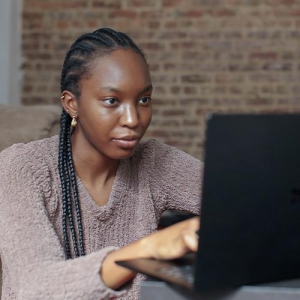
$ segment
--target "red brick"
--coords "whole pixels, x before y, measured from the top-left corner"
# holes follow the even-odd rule
[[[149,68],[150,72],[153,72],[161,70],[160,69],[160,64],[156,63],[157,64],[152,63],[154,64],[149,64]]]
[[[147,10],[145,11],[141,11],[139,15],[142,19],[159,19],[163,17],[164,15],[163,11],[159,10]]]
[[[209,82],[210,80],[208,76],[203,74],[203,75],[196,74],[194,75],[186,75],[182,76],[182,82],[187,83],[187,82],[190,83],[202,83]]]
[[[59,23],[58,21],[56,25],[59,30],[63,30],[68,29],[69,25],[69,23],[65,21],[60,21]]]
[[[175,99],[167,99],[155,98],[154,97],[153,106],[157,107],[155,106],[166,106],[168,107],[176,105],[176,103]]]
[[[182,109],[171,109],[173,110],[169,109],[171,110],[166,110],[162,111],[162,115],[165,116],[182,116],[186,115],[186,111]]]
[[[181,5],[183,6],[186,5],[186,0],[162,0],[162,6],[165,7],[174,7],[176,8]]]
[[[44,15],[40,12],[23,12],[22,15],[23,21],[27,21],[28,20],[32,21],[33,20],[42,20],[43,16]]]
[[[92,7],[99,8],[104,8],[117,9],[121,9],[122,7],[121,0],[93,0],[92,3]]]
[[[295,4],[295,0],[281,0],[280,3],[287,5]]]
[[[183,16],[185,17],[192,18],[198,18],[203,16],[203,11],[201,10],[192,10],[184,12]]]
[[[236,15],[236,11],[232,9],[222,8],[224,9],[216,10],[213,14],[214,16],[221,17],[231,17]]]
[[[215,98],[213,102],[216,106],[220,105],[233,106],[238,106],[240,103],[240,99],[232,98]]]
[[[193,42],[186,42],[182,41],[184,42],[176,42],[171,43],[171,48],[174,49],[187,49],[196,48],[197,46],[197,44]]]
[[[149,42],[145,43],[140,43],[139,46],[146,51],[151,51],[155,50],[156,51],[160,51],[164,49],[164,45],[162,43],[156,42]]]
[[[152,29],[158,29],[161,25],[161,23],[157,21],[152,21],[148,23],[149,28]]]
[[[154,75],[156,74],[152,75],[152,81],[155,83],[172,83],[177,81],[177,79],[175,75]]]
[[[151,136],[154,136],[160,138],[165,138],[169,136],[168,132],[161,130],[152,130],[151,132]]]
[[[181,38],[185,38],[187,34],[185,32],[179,31],[168,32],[164,31],[165,32],[161,32],[158,36],[159,39],[172,39]]]
[[[30,43],[27,42],[26,44],[25,41],[22,45],[22,49],[24,52],[32,50],[36,50],[40,49],[39,44],[38,42]]]
[[[166,88],[163,86],[155,86],[154,91],[156,94],[160,95],[164,95],[168,92],[166,92]],[[170,102],[168,101],[167,101],[168,103]]]
[[[73,8],[86,8],[87,6],[87,1],[83,0],[79,0],[75,1],[76,0],[68,1],[42,1],[36,0],[34,1],[30,1],[33,3],[31,4],[35,9],[50,10],[68,9]]]
[[[186,87],[185,86],[184,91],[187,95],[192,94],[196,94],[197,92],[197,88],[194,86],[189,86],[191,87]]]
[[[177,27],[178,26],[178,22],[172,20],[170,21],[166,21],[165,23],[165,27],[171,29],[173,29]]]
[[[188,98],[184,99],[180,99],[180,104],[183,106],[187,105],[191,106],[204,105],[209,103],[209,99],[201,98]]]
[[[152,7],[156,7],[157,5],[157,0],[150,0],[146,1],[140,0],[127,0],[127,4],[129,7],[138,8],[143,7],[141,8],[148,7],[146,8]]]
[[[181,87],[179,86],[172,86],[171,89],[171,93],[173,94],[177,94],[181,91]]]
[[[172,70],[171,71],[176,69],[176,64],[172,63],[167,63],[165,64],[164,65],[164,70],[168,71]]]
[[[192,119],[186,120],[187,119],[183,120],[183,125],[188,126],[196,126],[200,125],[200,123],[198,119]]]
[[[31,85],[24,85],[22,89],[23,92],[28,93],[32,92],[33,90],[33,86]]]
[[[110,13],[109,12],[109,17],[112,18],[128,18],[132,19],[136,17],[137,16],[137,12],[130,10],[116,10],[114,11]]]
[[[277,59],[278,56],[277,53],[273,52],[255,52],[257,53],[253,53],[250,55],[250,59],[265,59],[263,60],[268,59]]]
[[[52,55],[48,53],[36,53],[34,54],[27,54],[27,56],[28,58],[36,60],[37,59],[46,60],[50,60],[52,57]]]
[[[239,95],[243,94],[243,90],[242,87],[237,86],[233,86],[229,88],[230,95],[231,94],[235,95]]]

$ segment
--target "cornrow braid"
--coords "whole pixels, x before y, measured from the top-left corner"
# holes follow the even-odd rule
[[[89,75],[92,63],[95,59],[108,54],[117,49],[121,48],[125,49],[130,48],[141,55],[145,60],[145,57],[141,49],[125,34],[121,32],[117,32],[109,28],[102,28],[90,33],[84,34],[77,39],[70,48],[66,55],[62,69],[61,82],[61,91],[66,90],[73,92],[76,97],[80,97],[79,85],[78,85],[81,78]]]
[[[62,196],[62,225],[64,246],[67,259],[72,258],[73,253],[75,257],[86,255],[85,254],[84,236],[78,190],[72,155],[71,137],[72,133],[70,129],[71,122],[71,118],[67,112],[63,110],[61,115],[60,128],[58,167],[60,176]],[[67,90],[74,94],[78,101],[80,98],[80,87],[79,83],[82,78],[90,76],[94,61],[98,58],[106,55],[118,49],[131,49],[142,56],[145,59],[143,52],[127,35],[121,32],[117,32],[109,28],[101,28],[93,32],[82,35],[73,43],[66,55],[63,65],[61,76],[61,92]],[[72,249],[70,241],[72,241]]]

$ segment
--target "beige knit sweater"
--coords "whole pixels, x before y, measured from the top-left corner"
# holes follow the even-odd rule
[[[69,260],[65,259],[63,244],[61,220],[61,195],[59,175],[57,166],[58,154],[58,136],[51,138],[25,144],[14,145],[0,153],[0,254],[3,266],[3,281],[2,300],[23,299],[55,299],[59,300],[74,299],[112,299],[116,297],[123,299],[138,299],[138,286],[141,276],[137,276],[128,290],[114,291],[104,285],[99,274],[102,262],[108,252],[141,238],[155,231],[162,212],[168,209],[173,209],[199,213],[201,186],[202,163],[196,159],[181,151],[153,140],[140,144],[133,157],[121,161],[119,165],[108,204],[101,207],[96,204],[81,181],[77,178],[82,213],[86,256]]]

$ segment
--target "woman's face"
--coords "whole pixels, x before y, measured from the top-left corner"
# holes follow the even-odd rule
[[[151,101],[152,86],[148,67],[141,55],[131,50],[118,49],[107,55],[95,60],[90,76],[83,78],[80,82],[81,95],[77,102],[77,125],[74,134],[74,145],[82,147],[87,153],[99,155],[112,159],[122,159],[132,156],[136,147],[146,131],[150,123],[152,114]]]

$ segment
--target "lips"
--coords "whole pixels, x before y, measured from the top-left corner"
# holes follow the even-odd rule
[[[135,135],[128,135],[117,138],[114,138],[113,141],[116,145],[120,147],[120,148],[129,149],[136,147],[139,142],[140,138],[139,136]]]

